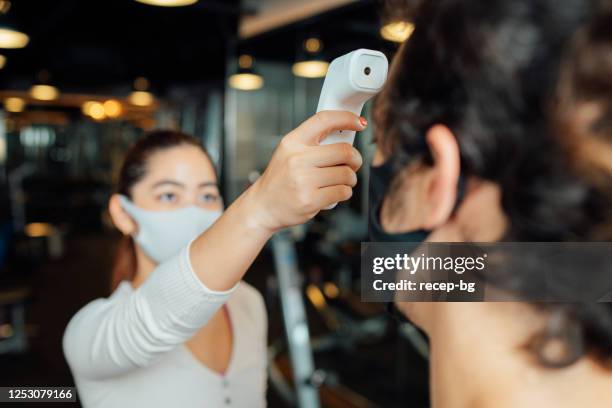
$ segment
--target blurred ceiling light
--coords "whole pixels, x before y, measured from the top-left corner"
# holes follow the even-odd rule
[[[81,110],[83,114],[89,116],[89,111],[91,108],[91,106],[96,102],[92,101],[86,101],[88,102],[83,103],[82,108]]]
[[[106,118],[105,108],[103,104],[97,101],[88,101],[83,104],[82,108],[82,112],[86,115],[90,117],[95,120],[102,120]]]
[[[0,48],[23,48],[28,44],[29,40],[28,35],[18,30],[8,13],[11,7],[11,1],[7,0],[0,0]]]
[[[241,55],[238,60],[238,62],[239,68],[244,69],[251,69],[253,64],[253,60],[252,56],[248,55],[244,54],[246,55]]]
[[[263,84],[263,78],[259,75],[251,73],[238,73],[230,76],[229,80],[229,84],[231,87],[239,90],[248,91],[256,90],[262,88]]]
[[[30,95],[35,99],[43,101],[49,101],[57,99],[59,96],[59,90],[55,87],[51,85],[43,84],[33,85],[30,89]]]
[[[96,102],[90,106],[89,116],[95,120],[102,120],[106,117],[105,116],[104,108],[102,104],[98,102]]]
[[[14,333],[13,328],[11,324],[6,323],[1,325],[0,326],[0,338],[7,338],[12,337]]]
[[[329,66],[329,62],[318,60],[310,60],[304,61],[297,62],[293,64],[292,69],[293,74],[300,77],[311,78],[315,78],[324,77],[326,74]]]
[[[115,100],[111,99],[108,99],[110,100],[106,100],[103,104],[103,107],[105,115],[110,118],[116,118],[120,116],[122,112],[122,107],[121,103]]]
[[[262,88],[264,82],[262,77],[254,72],[253,67],[253,58],[249,55],[241,55],[238,60],[238,64],[239,68],[238,72],[230,76],[228,82],[232,88],[245,91],[250,91]]]
[[[406,21],[394,21],[396,22],[391,22],[381,27],[380,32],[381,36],[386,40],[400,43],[406,41],[410,37],[413,32],[415,28],[414,24]]]
[[[329,67],[329,63],[321,59],[317,54],[319,54],[323,47],[322,43],[317,37],[310,37],[303,44],[304,49],[308,55],[307,57],[294,63],[292,67],[292,71],[295,76],[307,78],[319,78],[325,76]]]
[[[24,99],[17,97],[9,97],[4,100],[4,106],[6,111],[14,113],[19,113],[24,111],[25,107],[26,104]]]
[[[306,288],[306,294],[309,299],[314,306],[319,310],[323,309],[328,305],[323,294],[317,286],[313,284],[309,284]]]
[[[134,0],[140,3],[157,6],[168,7],[175,7],[191,5],[197,3],[198,0]]]
[[[54,231],[53,225],[46,223],[40,223],[36,222],[34,223],[30,223],[25,226],[25,234],[29,237],[33,238],[40,237],[46,237],[52,235]]]
[[[332,282],[325,282],[323,290],[326,296],[333,299],[338,297],[340,292],[338,286],[336,285]]]
[[[144,77],[137,77],[133,83],[133,88],[134,90],[128,97],[129,102],[133,105],[143,107],[149,106],[153,104],[154,100],[153,94],[148,91],[150,84],[148,79]]]
[[[145,91],[149,89],[150,84],[148,79],[144,77],[138,77],[133,81],[133,86],[134,90],[141,91]]]
[[[152,93],[145,91],[134,91],[128,97],[129,101],[132,105],[139,106],[143,107],[153,105],[154,97]]]
[[[0,12],[1,14],[5,14],[10,10],[11,6],[11,2],[8,0],[0,0]]]
[[[319,52],[322,48],[322,44],[320,40],[317,38],[308,38],[304,43],[304,48],[307,52],[311,53],[315,53]]]
[[[6,26],[2,26],[0,29],[0,48],[5,48],[9,49],[22,48],[26,46],[29,41],[29,37],[24,33],[18,31]]]

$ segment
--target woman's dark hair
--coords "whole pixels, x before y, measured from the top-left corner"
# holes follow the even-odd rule
[[[573,241],[612,240],[612,235],[598,235],[602,224],[611,225],[609,215],[612,202],[586,178],[568,169],[568,151],[560,141],[559,128],[558,88],[563,79],[577,81],[575,76],[561,74],[574,40],[580,30],[591,30],[586,41],[592,49],[604,39],[610,44],[612,25],[607,21],[589,29],[600,11],[595,3],[587,0],[430,0],[422,3],[414,16],[415,30],[411,37],[399,50],[385,89],[378,99],[374,114],[378,132],[384,136],[380,145],[384,152],[402,162],[420,161],[428,165],[432,160],[424,142],[426,131],[436,123],[444,124],[453,131],[460,146],[461,168],[463,176],[475,176],[498,183],[502,193],[502,206],[510,222],[504,241]],[[536,355],[543,364],[551,366],[568,365],[586,353],[597,354],[599,362],[612,361],[612,304],[600,303],[539,305],[548,311],[549,320],[555,323],[534,339]],[[558,364],[545,355],[545,339],[562,338],[575,355]],[[529,285],[496,281],[503,288],[524,288],[519,298],[534,299]],[[528,282],[529,274],[516,271],[509,279]],[[604,76],[609,81],[612,76],[609,63]],[[576,285],[585,276],[575,273]],[[566,289],[567,283],[558,283]],[[605,117],[610,120],[610,110]]]
[[[124,195],[131,199],[133,186],[143,178],[147,171],[148,160],[154,154],[163,150],[184,145],[199,147],[203,153],[207,154],[201,143],[195,138],[182,132],[167,130],[157,130],[146,134],[130,147],[121,166],[116,183],[116,193]],[[137,267],[137,263],[133,239],[129,236],[124,236],[118,245],[112,273],[111,288],[115,289],[122,280],[130,281],[134,278]]]

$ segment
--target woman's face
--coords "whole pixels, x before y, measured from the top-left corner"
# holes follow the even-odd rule
[[[132,201],[139,207],[147,210],[160,211],[171,210],[183,207],[195,205],[210,210],[222,210],[222,202],[217,185],[217,178],[213,165],[205,153],[199,147],[188,145],[182,145],[154,152],[148,160],[144,177],[132,187]]]

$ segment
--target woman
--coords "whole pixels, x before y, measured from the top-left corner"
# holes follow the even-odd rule
[[[117,287],[110,297],[93,301],[81,309],[70,322],[64,335],[64,352],[74,376],[82,403],[88,407],[214,407],[225,406],[256,407],[265,406],[266,367],[266,316],[261,296],[241,279],[267,240],[279,229],[305,222],[331,203],[348,199],[356,182],[355,171],[362,165],[359,153],[347,143],[320,147],[318,142],[334,129],[364,130],[367,122],[351,113],[331,111],[315,115],[282,139],[262,177],[223,212],[213,165],[202,147],[191,137],[175,132],[153,132],[136,143],[127,154],[120,176],[117,191],[110,199],[109,210],[114,224],[129,239],[116,267]]]
[[[541,0],[442,0],[424,3],[415,20],[415,30],[410,40],[399,49],[376,114],[378,129],[377,153],[371,172],[371,234],[380,241],[410,241],[424,238],[432,242],[557,241],[612,240],[610,141],[610,71],[600,71],[599,83],[570,74],[580,72],[590,75],[609,66],[612,20],[596,16],[598,12],[592,2],[576,0],[559,1]],[[396,303],[397,307],[429,336],[432,407],[612,407],[612,306],[608,303],[555,303],[534,305],[527,303]],[[605,43],[608,51],[599,62],[559,75],[574,37],[585,31],[599,48],[579,48],[579,56],[600,50]],[[496,285],[521,299],[534,299],[528,271],[516,270]],[[549,281],[554,295],[570,291],[591,275],[577,269],[570,280]],[[597,134],[587,144],[590,154],[570,148],[574,134],[567,124],[568,118],[582,132]],[[554,96],[568,85],[579,93],[569,93],[569,98],[586,97],[586,101],[608,101],[602,110],[579,99],[579,112],[567,105],[568,99]],[[593,60],[566,61],[578,65]]]

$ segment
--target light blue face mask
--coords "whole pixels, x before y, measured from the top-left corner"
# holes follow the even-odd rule
[[[223,211],[208,210],[195,206],[191,206],[169,211],[152,211],[139,208],[126,197],[121,194],[120,201],[122,208],[138,223],[138,232],[134,239],[148,256],[157,263],[161,263],[176,255],[194,239],[211,226],[221,215]]]

